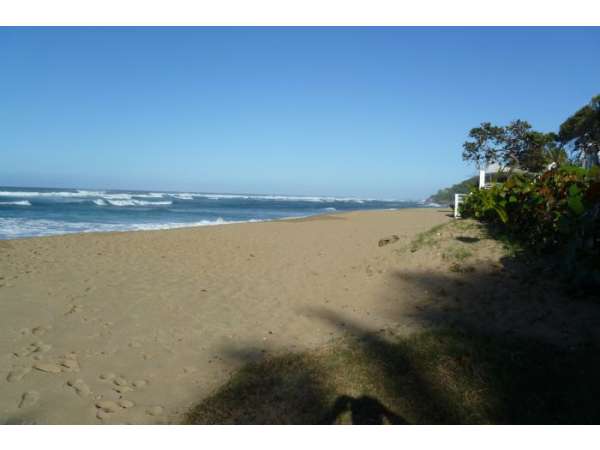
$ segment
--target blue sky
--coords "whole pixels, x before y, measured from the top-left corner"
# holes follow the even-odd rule
[[[501,124],[520,117],[531,122],[536,129],[550,132],[600,90],[600,28],[112,28],[0,28],[0,185],[301,194],[350,195],[381,198],[418,199],[471,175],[475,170],[461,161],[461,148],[469,129],[486,120]]]

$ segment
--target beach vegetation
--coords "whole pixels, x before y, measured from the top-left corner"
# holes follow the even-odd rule
[[[567,146],[575,156],[584,161],[584,166],[589,168],[600,164],[599,158],[600,146],[600,95],[595,95],[589,103],[581,108],[561,124],[558,135],[558,139],[562,145]]]
[[[561,255],[561,265],[569,276],[583,277],[589,282],[600,283],[600,167],[596,166],[590,170],[573,166],[564,166],[548,171],[534,179],[515,174],[506,183],[494,185],[489,189],[473,189],[462,206],[461,214],[465,217],[470,217],[483,221],[500,233],[517,241],[526,248],[535,252],[553,252]]]
[[[472,251],[464,247],[464,246],[450,246],[445,249],[442,254],[442,259],[447,260],[462,262],[473,255]]]
[[[546,166],[549,154],[554,154],[556,146],[556,135],[552,133],[543,133],[533,130],[531,125],[526,121],[518,119],[505,126],[497,126],[487,122],[481,123],[479,127],[471,129],[469,133],[469,140],[463,144],[463,160],[474,163],[478,168],[484,168],[493,163],[499,164],[502,173],[507,167],[511,171],[516,168],[535,173],[543,170]]]
[[[409,247],[410,251],[414,253],[415,252],[425,247],[435,246],[439,241],[438,237],[443,229],[448,224],[442,224],[435,226],[428,230],[417,234],[415,238],[410,242]]]
[[[527,173],[540,173],[550,166],[555,168],[571,163],[583,162],[584,167],[589,168],[599,165],[600,139],[600,95],[596,95],[591,100],[562,123],[557,133],[552,132],[546,133],[534,130],[529,122],[519,119],[515,120],[504,126],[495,125],[489,122],[482,122],[479,127],[472,128],[469,132],[469,138],[463,145],[462,159],[483,169],[493,164],[498,164],[502,173],[506,168],[510,172],[517,168]]]
[[[440,189],[434,194],[429,197],[426,201],[444,205],[448,205],[454,202],[454,194],[467,194],[474,187],[478,186],[478,177],[474,176],[451,186],[447,188]]]

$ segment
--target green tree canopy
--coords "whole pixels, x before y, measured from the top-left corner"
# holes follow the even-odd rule
[[[493,125],[489,122],[484,122],[479,127],[471,129],[469,133],[470,140],[463,143],[463,159],[474,163],[478,168],[482,168],[492,163],[496,163],[503,167],[514,168],[519,168],[533,172],[538,172],[544,169],[547,163],[550,150],[556,147],[556,135],[552,133],[544,133],[533,130],[531,125],[526,121],[518,119],[503,127]]]
[[[600,95],[597,95],[591,99],[590,103],[581,108],[561,124],[558,137],[561,143],[570,147],[573,152],[579,157],[584,158],[586,166],[597,165],[599,164],[598,152],[600,151]]]
[[[493,125],[489,122],[483,122],[479,127],[471,129],[469,133],[470,141],[463,143],[463,160],[473,162],[479,168],[483,168],[487,165],[496,162],[500,163],[503,158],[501,154],[502,148],[502,142],[503,128]]]

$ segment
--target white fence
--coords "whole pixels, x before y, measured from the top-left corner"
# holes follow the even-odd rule
[[[454,218],[459,218],[460,216],[459,206],[464,200],[467,194],[455,194],[454,205]]]
[[[455,194],[454,201],[454,218],[460,218],[459,205],[464,202],[464,198],[469,194]],[[479,189],[488,189],[492,187],[492,183],[486,183],[486,170],[479,170]]]

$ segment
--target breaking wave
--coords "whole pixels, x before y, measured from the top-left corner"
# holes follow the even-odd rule
[[[101,232],[116,232],[162,230],[192,227],[211,226],[250,222],[261,222],[262,220],[254,219],[243,221],[227,221],[220,218],[213,220],[202,220],[188,223],[182,222],[160,223],[124,223],[116,224],[81,222],[72,222],[38,219],[8,218],[0,218],[0,235],[7,239],[13,239],[27,237],[37,237],[78,233]]]
[[[98,199],[93,202],[98,206],[116,206],[120,207],[127,206],[167,206],[173,203],[170,201],[147,201],[131,199],[122,200],[102,199]]]
[[[0,202],[0,205],[5,206],[31,206],[31,203],[27,200],[24,200],[20,201],[16,201]]]
[[[300,217],[346,211],[411,207],[420,206],[415,202],[390,201],[328,196],[299,196],[252,194],[231,194],[184,192],[165,192],[52,188],[20,188],[0,187],[0,239],[10,239],[33,236],[41,236],[100,231],[119,231],[152,230],[246,222],[274,220],[290,217]]]
[[[324,203],[339,202],[361,203],[375,201],[379,201],[374,199],[363,199],[351,197],[315,196],[272,195],[252,194],[221,194],[217,193],[161,192],[121,192],[90,190],[76,190],[72,191],[0,191],[0,197],[8,197],[31,198],[39,197],[44,198],[98,198],[108,200],[131,200],[137,198],[147,198],[149,199],[171,197],[180,200],[192,200],[196,198],[204,198],[212,200],[237,199],[255,200],[288,201],[299,202],[299,201]]]

